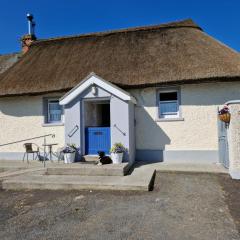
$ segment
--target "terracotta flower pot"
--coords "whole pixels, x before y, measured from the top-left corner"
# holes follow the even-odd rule
[[[230,121],[231,116],[230,113],[225,113],[223,114],[219,114],[219,119],[224,122],[227,123],[231,122]]]

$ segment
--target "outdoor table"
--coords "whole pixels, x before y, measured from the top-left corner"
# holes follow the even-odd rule
[[[50,157],[49,160],[52,161],[52,153],[53,155],[52,147],[59,144],[55,143],[51,143],[47,144],[48,143],[42,145],[44,148],[47,147],[48,147],[48,152],[43,153],[45,154],[44,157],[44,158],[48,156]]]

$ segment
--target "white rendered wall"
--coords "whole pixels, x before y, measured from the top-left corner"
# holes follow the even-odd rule
[[[231,118],[229,126],[227,129],[228,133],[228,137],[229,155],[229,172],[232,178],[235,179],[240,179],[240,101],[239,101],[235,103],[234,102],[230,102],[228,106],[231,114]]]
[[[64,146],[64,126],[50,126],[46,127],[42,126],[44,122],[43,109],[43,100],[43,96],[28,96],[24,97],[18,97],[0,98],[0,145],[5,143],[33,137],[48,134],[54,134],[57,136],[54,138],[47,138],[47,142],[53,142],[59,144],[54,149]],[[23,143],[16,144],[10,145],[4,147],[0,147],[0,153],[7,152],[24,152]],[[33,142],[37,144],[41,147],[43,143],[43,139],[36,140],[31,140],[27,142]],[[48,95],[44,97],[53,96],[60,96],[55,94],[56,95]]]
[[[136,149],[161,150],[208,150],[218,150],[217,123],[217,107],[232,99],[240,99],[240,83],[236,82],[228,83],[213,83],[186,85],[181,85],[181,108],[183,121],[160,122],[156,121],[157,114],[156,99],[156,88],[135,89],[129,91],[137,100],[137,104],[135,107],[136,131]],[[43,114],[42,96],[30,96],[26,97],[22,97],[0,98],[0,144],[26,138],[52,133],[56,134],[56,138],[47,140],[50,142],[55,142],[59,144],[57,147],[64,146],[64,126],[44,127],[42,125],[44,121]],[[0,148],[0,152],[24,152],[22,143]],[[42,145],[43,140],[36,140],[35,143]]]
[[[156,88],[135,89],[129,91],[137,100],[137,106],[135,107],[136,129],[136,149],[161,150],[218,150],[217,117],[217,110],[218,106],[223,104],[227,101],[234,99],[240,99],[240,82],[230,82],[228,83],[212,83],[184,85],[180,86],[181,102],[181,109],[183,121],[170,121],[162,122],[156,121],[157,116],[156,97]]]

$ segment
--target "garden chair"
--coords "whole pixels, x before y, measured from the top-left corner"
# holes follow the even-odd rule
[[[38,145],[37,145],[33,143],[26,143],[23,145],[25,149],[25,152],[23,158],[23,163],[25,159],[25,156],[27,156],[27,161],[29,164],[28,154],[32,154],[33,156],[33,160],[36,160],[37,158],[40,159],[40,154]],[[33,146],[35,146],[36,150],[34,150]],[[34,157],[35,155],[36,153],[36,157]]]

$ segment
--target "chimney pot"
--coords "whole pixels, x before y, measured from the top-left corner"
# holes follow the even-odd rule
[[[25,34],[27,35],[25,35],[21,38],[22,48],[22,53],[25,54],[29,49],[31,45],[36,39],[35,35]]]

